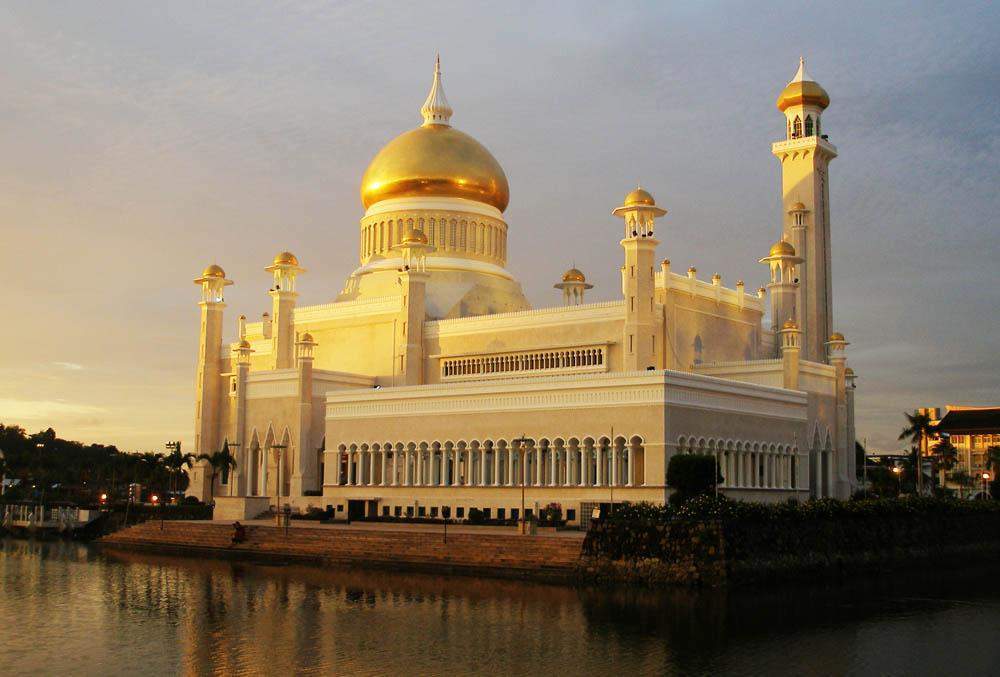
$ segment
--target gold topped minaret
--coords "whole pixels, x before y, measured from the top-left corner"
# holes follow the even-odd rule
[[[666,210],[657,206],[651,194],[638,186],[626,196],[622,205],[614,209],[612,213],[624,219],[624,236],[620,243],[624,250],[625,258],[622,274],[625,305],[625,322],[623,334],[623,363],[625,371],[639,371],[658,367],[656,333],[657,323],[654,298],[655,284],[654,258],[657,241],[654,236],[654,223],[656,218],[666,214]]]
[[[800,59],[799,67],[795,75],[778,97],[776,105],[786,118],[786,139],[772,144],[772,153],[781,161],[784,222],[782,240],[790,243],[803,262],[798,266],[797,319],[802,335],[802,359],[820,362],[827,361],[826,341],[832,330],[832,300],[828,164],[838,153],[822,132],[821,116],[831,101],[826,91],[806,73],[804,59]]]

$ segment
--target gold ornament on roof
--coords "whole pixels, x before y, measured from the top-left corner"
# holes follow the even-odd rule
[[[284,251],[276,255],[273,260],[273,265],[285,265],[298,266],[299,262],[296,256],[290,252]]]
[[[411,227],[405,231],[401,239],[401,244],[427,244],[428,240],[427,235],[422,231]]]
[[[804,58],[800,58],[799,69],[793,78],[780,93],[776,102],[777,108],[783,112],[789,107],[795,105],[813,105],[823,109],[829,106],[830,100],[829,96],[825,90],[805,72]]]
[[[787,241],[781,240],[772,245],[769,254],[771,257],[786,256],[790,256],[794,257],[796,253],[793,245]]]
[[[798,329],[798,326],[794,319],[789,318],[783,325],[783,329],[789,330],[792,329]]]
[[[843,334],[839,332],[833,332],[830,336],[829,341],[834,342],[838,342],[845,341],[845,338]]]
[[[212,264],[205,268],[202,273],[202,277],[207,278],[211,277],[218,278],[225,278],[225,272],[220,266],[216,264]]]
[[[572,267],[563,274],[562,279],[565,282],[586,282],[585,275],[578,268]]]

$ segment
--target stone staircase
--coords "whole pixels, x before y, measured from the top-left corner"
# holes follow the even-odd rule
[[[235,544],[231,543],[232,525],[224,524],[173,521],[162,523],[152,520],[116,532],[101,539],[100,544],[111,547],[122,547],[201,554],[342,565],[509,577],[565,579],[573,576],[580,561],[582,538],[557,536],[526,536],[491,533],[449,533],[445,543],[442,532],[345,528],[291,527],[286,535],[284,529],[268,526],[247,526],[246,542]]]

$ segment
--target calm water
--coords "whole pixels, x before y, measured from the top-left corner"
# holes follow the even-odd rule
[[[577,674],[918,674],[1000,674],[1000,595],[995,571],[888,579],[824,589],[799,587],[763,593],[749,591],[655,594],[648,591],[589,591],[514,582],[382,573],[345,572],[112,552],[72,543],[2,540],[0,551],[0,675],[70,674],[74,675],[273,674]]]

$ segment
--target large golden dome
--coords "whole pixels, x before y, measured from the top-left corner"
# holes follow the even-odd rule
[[[509,187],[504,171],[490,152],[472,137],[451,127],[450,119],[453,112],[444,95],[438,58],[431,90],[421,110],[424,120],[423,126],[401,134],[383,147],[369,165],[362,179],[361,199],[365,208],[383,200],[404,197],[451,197],[464,198],[492,205],[502,212],[509,203]]]
[[[503,213],[509,202],[509,188],[506,176],[501,166],[489,151],[472,137],[447,125],[429,124],[401,134],[382,148],[369,165],[362,178],[361,201],[366,209],[377,202],[391,198],[423,196],[464,198],[492,205]]]

